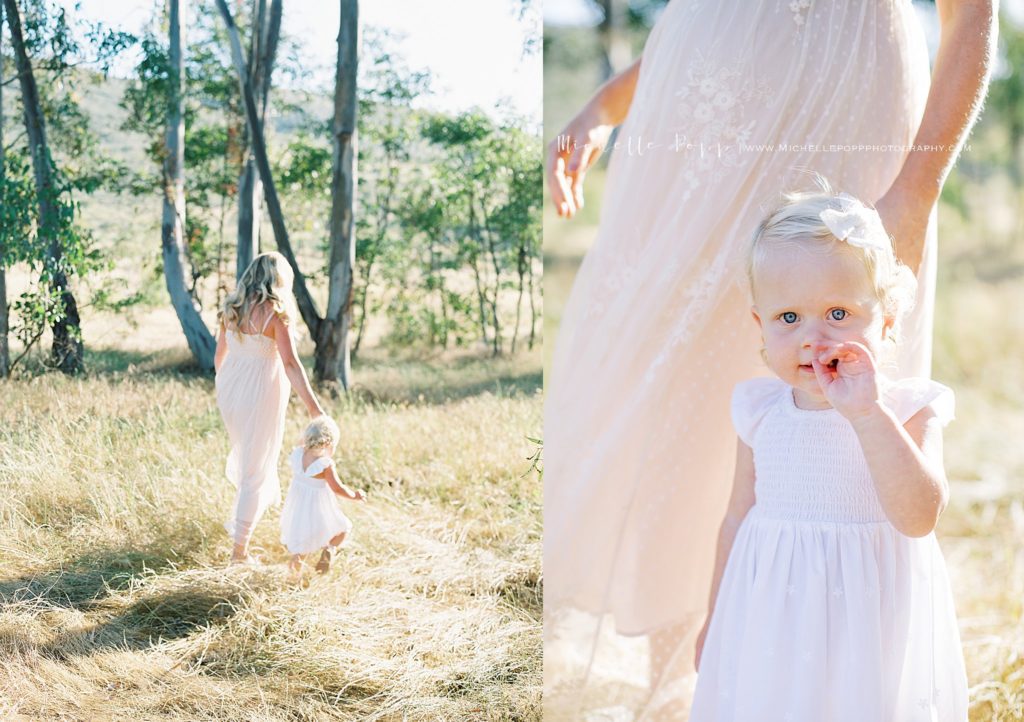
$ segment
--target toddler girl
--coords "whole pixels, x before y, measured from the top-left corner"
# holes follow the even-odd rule
[[[900,315],[913,297],[915,278],[897,260],[877,213],[849,195],[832,193],[825,183],[824,192],[791,194],[757,229],[748,255],[753,317],[762,331],[764,360],[775,377],[750,379],[735,386],[730,412],[739,438],[734,486],[720,533],[709,615],[697,643],[698,678],[690,720],[694,722],[967,722],[967,685],[954,608],[943,558],[932,529],[947,502],[948,486],[943,467],[941,428],[953,418],[952,390],[925,378],[889,379],[878,370],[893,354]]]
[[[341,436],[336,423],[327,416],[319,416],[308,425],[302,436],[302,445],[293,449],[289,461],[294,474],[281,515],[281,541],[293,555],[288,566],[294,571],[300,570],[304,554],[322,550],[316,569],[320,573],[327,573],[337,548],[343,544],[352,525],[348,518],[339,510],[334,499],[335,494],[351,500],[360,501],[366,499],[362,491],[350,489],[340,482],[331,457]]]

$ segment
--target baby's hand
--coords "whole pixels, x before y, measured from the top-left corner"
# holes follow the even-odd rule
[[[819,384],[829,403],[846,418],[851,420],[869,413],[876,408],[879,397],[876,366],[870,351],[864,345],[854,342],[844,342],[818,347],[818,358],[812,358],[811,362]]]
[[[358,501],[365,501],[366,496],[363,491],[358,489],[353,489],[353,500]]]

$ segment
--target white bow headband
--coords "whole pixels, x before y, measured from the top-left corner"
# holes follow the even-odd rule
[[[840,193],[836,196],[840,200],[841,210],[827,209],[820,213],[819,217],[837,239],[861,248],[892,252],[891,242],[885,230],[880,217],[876,210],[867,207],[856,198],[846,193]]]

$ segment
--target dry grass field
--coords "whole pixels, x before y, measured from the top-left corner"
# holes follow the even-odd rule
[[[214,400],[213,379],[193,372],[170,309],[154,308],[136,313],[136,330],[101,314],[85,324],[88,375],[72,379],[30,367],[0,388],[0,717],[6,719],[100,720],[532,720],[540,718],[541,484],[529,460],[541,431],[540,351],[494,360],[469,354],[404,359],[366,353],[357,366],[358,388],[349,397],[322,399],[343,430],[336,460],[344,481],[369,492],[367,504],[342,503],[354,526],[352,541],[329,574],[296,583],[287,576],[275,509],[258,525],[253,544],[265,563],[261,568],[225,568],[231,544],[221,525],[234,494],[223,473],[228,441]],[[293,400],[287,419],[286,445],[294,443],[302,425],[302,406]]]

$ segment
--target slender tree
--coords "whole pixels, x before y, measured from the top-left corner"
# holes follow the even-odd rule
[[[243,54],[238,29],[225,0],[216,0],[216,4],[228,30],[232,56],[239,82],[253,153],[263,186],[265,198],[278,249],[291,266],[294,276],[293,289],[300,314],[314,339],[319,339],[319,327],[321,318],[315,302],[306,284],[305,277],[298,266],[289,238],[280,201],[271,171],[263,130],[255,100],[246,59]]]
[[[47,246],[47,256],[41,281],[48,284],[59,301],[61,307],[51,327],[53,336],[52,359],[55,365],[66,374],[73,374],[82,370],[83,355],[78,308],[68,282],[61,238],[61,209],[57,203],[59,191],[55,183],[53,162],[46,136],[46,127],[34,73],[25,45],[19,9],[16,0],[4,0],[20,85],[25,126],[31,155],[37,194],[39,236]]]
[[[321,316],[294,255],[268,158],[264,132],[256,102],[249,69],[243,53],[239,33],[225,0],[216,0],[217,7],[227,27],[257,169],[263,184],[265,198],[278,249],[290,264],[294,274],[294,291],[300,313],[316,345],[314,375],[318,381],[336,381],[347,391],[351,384],[350,354],[348,336],[352,320],[354,250],[352,209],[355,185],[355,159],[356,75],[358,51],[358,0],[341,0],[341,22],[335,95],[334,146],[332,181],[331,244],[329,267],[328,309],[325,316]]]
[[[280,36],[282,9],[281,0],[272,0],[268,12],[265,0],[253,0],[253,19],[249,52],[250,85],[253,89],[254,100],[259,107],[260,124],[264,125],[273,68]],[[260,228],[259,219],[263,189],[256,162],[249,140],[247,125],[243,124],[245,131],[243,139],[245,161],[238,184],[238,219],[236,269],[237,279],[259,251]]]
[[[9,316],[6,286],[6,251],[5,244],[0,243],[0,378],[6,378],[10,372],[9,337]],[[3,79],[2,46],[4,19],[4,6],[0,2],[0,204],[3,203],[5,184],[5,157],[3,127],[4,123],[3,98]]]
[[[629,8],[628,0],[596,0],[602,12],[602,18],[596,28],[600,42],[601,75],[606,80],[623,68],[629,63],[631,52],[629,39],[626,33]]]
[[[341,17],[338,38],[333,126],[333,152],[331,194],[329,284],[327,312],[320,325],[314,374],[318,380],[337,380],[347,391],[351,382],[349,331],[352,324],[355,254],[353,208],[356,171],[356,127],[358,44],[358,0],[340,0]]]
[[[186,255],[184,233],[186,218],[184,182],[184,112],[183,90],[185,73],[182,54],[184,30],[184,12],[188,0],[169,0],[169,76],[167,104],[167,123],[162,181],[163,203],[161,244],[165,281],[174,308],[192,354],[204,370],[212,370],[215,347],[215,340],[203,321],[198,304],[190,291],[186,270],[189,265]]]

